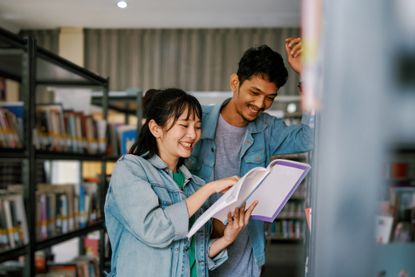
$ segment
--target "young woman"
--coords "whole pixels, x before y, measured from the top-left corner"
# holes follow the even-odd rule
[[[228,214],[228,222],[223,237],[214,240],[210,239],[211,226],[209,222],[193,236],[190,241],[186,237],[190,225],[207,207],[206,202],[212,194],[226,190],[237,181],[239,177],[231,177],[205,184],[203,180],[191,174],[182,162],[191,155],[193,147],[201,137],[201,107],[197,99],[179,89],[168,89],[163,91],[153,92],[150,101],[147,96],[146,122],[143,126],[137,142],[132,148],[129,154],[121,157],[114,168],[105,204],[106,225],[112,248],[111,276],[192,276],[203,277],[208,275],[208,270],[216,268],[227,259],[226,247],[230,245],[247,224],[256,202],[245,211],[245,206],[235,210],[233,215]]]

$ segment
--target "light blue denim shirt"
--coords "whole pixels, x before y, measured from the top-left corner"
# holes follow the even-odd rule
[[[314,136],[313,129],[309,126],[313,124],[313,117],[303,114],[302,124],[287,126],[282,119],[277,118],[265,113],[261,113],[255,121],[249,123],[244,137],[242,143],[240,154],[240,175],[242,176],[251,169],[258,166],[265,167],[268,165],[272,156],[277,155],[304,152],[312,150]],[[207,182],[211,181],[214,177],[215,153],[215,137],[216,127],[221,109],[229,100],[214,106],[203,106],[202,125],[202,135],[201,139],[195,147],[191,156],[185,163],[192,173],[202,178]],[[262,221],[250,220],[248,227],[248,232],[253,249],[253,253],[258,266],[262,266],[265,262],[265,245],[264,226]]]
[[[206,183],[202,179],[192,175],[183,164],[179,169],[185,176],[185,185],[182,192],[172,178],[172,173],[164,162],[156,154],[148,160],[136,155],[124,155],[117,162],[112,175],[105,203],[105,221],[112,249],[111,268],[110,276],[189,276],[190,272],[188,251],[190,243],[186,236],[189,229],[189,218],[185,199]],[[225,249],[212,259],[208,258],[208,250],[213,240],[210,241],[211,223],[209,222],[195,234],[196,244],[197,277],[208,276],[208,270],[216,268],[227,259],[227,253]],[[198,216],[207,208],[206,204],[194,214]]]

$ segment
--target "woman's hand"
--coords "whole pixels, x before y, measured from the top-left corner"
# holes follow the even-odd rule
[[[248,224],[251,215],[254,209],[258,203],[258,201],[254,201],[246,211],[245,208],[245,204],[243,204],[243,206],[239,208],[235,208],[233,215],[233,217],[230,212],[228,215],[228,223],[225,228],[223,237],[228,244],[230,244],[234,242],[240,233]]]
[[[189,218],[196,212],[211,195],[217,192],[223,192],[227,190],[239,180],[239,177],[235,176],[231,176],[226,178],[211,182],[203,186],[185,200],[187,206]]]
[[[217,193],[222,192],[222,193],[226,191],[237,182],[240,178],[237,176],[231,176],[226,178],[225,178],[214,181],[207,184],[212,190],[212,193]]]
[[[236,208],[232,216],[230,212],[228,215],[228,224],[225,226],[224,235],[218,239],[213,243],[209,249],[208,254],[209,257],[213,257],[217,255],[221,251],[227,247],[234,242],[240,233],[247,225],[250,217],[254,209],[258,203],[258,201],[254,201],[249,208],[245,211],[245,203],[241,208]]]

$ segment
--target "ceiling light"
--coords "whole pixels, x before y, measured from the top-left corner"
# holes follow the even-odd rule
[[[297,108],[296,104],[294,103],[289,103],[287,106],[287,111],[288,113],[292,113],[296,112]]]
[[[127,7],[127,2],[123,0],[121,0],[117,2],[117,6],[122,9],[123,9]]]

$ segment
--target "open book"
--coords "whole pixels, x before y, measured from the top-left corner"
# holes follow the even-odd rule
[[[236,207],[240,207],[245,201],[247,209],[257,199],[258,203],[252,214],[253,219],[270,222],[273,222],[291,196],[308,173],[311,167],[307,164],[288,160],[277,159],[272,161],[266,168],[260,167],[253,168],[248,172],[230,189],[225,193],[208,209],[195,221],[187,236],[189,238],[195,234],[211,217],[215,218],[226,224],[228,212],[233,212]]]

